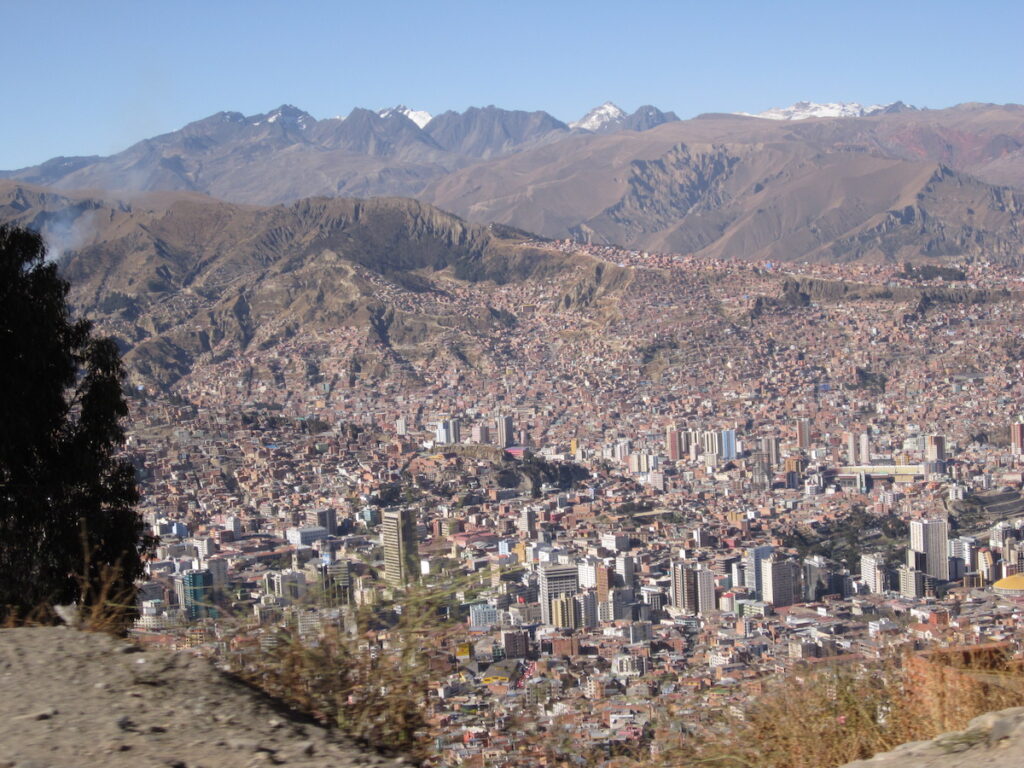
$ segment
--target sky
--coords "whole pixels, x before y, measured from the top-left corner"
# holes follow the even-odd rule
[[[254,115],[290,103],[320,118],[347,114],[353,107],[380,108],[402,104],[434,113],[492,104],[509,109],[544,110],[565,121],[577,119],[591,108],[609,99],[628,111],[648,103],[686,118],[705,112],[756,112],[802,100],[883,103],[899,100],[921,107],[940,108],[967,101],[1024,103],[1024,1],[948,0],[697,2],[435,0],[431,2],[265,0],[198,2],[0,0],[5,32],[0,61],[8,85],[0,132],[0,170],[29,166],[57,156],[107,155],[225,109]]]

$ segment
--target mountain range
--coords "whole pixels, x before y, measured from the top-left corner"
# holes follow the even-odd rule
[[[1004,260],[1021,259],[1024,176],[1024,106],[968,103],[941,110],[918,110],[898,102],[882,106],[801,103],[760,115],[709,114],[685,121],[647,105],[628,115],[609,101],[568,125],[548,114],[487,107],[432,115],[403,107],[377,111],[356,108],[347,117],[319,120],[289,105],[253,117],[224,111],[106,157],[56,158],[35,167],[0,173],[0,177],[56,190],[186,191],[237,203],[268,205],[316,196],[349,197],[399,196],[420,199],[478,225],[499,223],[545,236],[725,258],[827,260],[989,257]]]
[[[433,115],[402,106],[378,111],[356,108],[347,116],[318,120],[296,107],[284,105],[270,112],[248,116],[235,112],[221,112],[188,124],[179,130],[142,141],[110,157],[58,157],[33,167],[0,173],[0,177],[62,189],[101,189],[125,191],[192,190],[230,201],[270,204],[316,195],[344,196],[419,195],[428,184],[457,169],[521,149],[591,132],[580,126],[572,128],[543,111],[506,110],[491,106]],[[617,109],[614,119],[604,121],[594,129],[604,134],[613,130],[647,130],[677,117],[645,105],[629,116]]]

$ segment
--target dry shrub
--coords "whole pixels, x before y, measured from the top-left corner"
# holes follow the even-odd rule
[[[125,578],[119,563],[94,565],[95,571],[93,578],[87,578],[82,574],[72,575],[79,587],[78,601],[65,605],[43,602],[27,612],[19,612],[18,606],[5,606],[3,624],[4,629],[25,626],[64,624],[87,631],[102,632],[123,637],[138,614],[136,603],[137,587]],[[90,560],[86,556],[87,568]]]
[[[72,608],[78,612],[78,626],[88,631],[103,632],[119,636],[124,635],[138,614],[136,603],[137,589],[133,583],[125,581],[123,572],[118,562],[113,565],[104,564],[100,566],[98,578],[94,580],[79,578],[80,588],[80,602]]]
[[[1024,675],[1004,656],[963,653],[895,657],[878,665],[835,665],[777,681],[747,709],[743,718],[664,761],[669,765],[749,766],[759,768],[827,768],[872,756],[906,742],[933,738],[943,732],[965,729],[969,721],[981,713],[1024,704]]]
[[[425,716],[427,695],[425,671],[410,647],[384,651],[358,637],[352,637],[339,630],[330,630],[315,643],[308,643],[295,634],[287,636],[284,641],[260,660],[259,670],[249,678],[267,692],[299,710],[313,715],[326,723],[336,725],[349,736],[367,745],[422,756],[423,747],[421,735],[426,726]]]
[[[923,734],[916,738],[928,738],[937,733],[963,729],[970,720],[982,713],[1024,704],[1024,676],[1020,667],[1010,656],[1009,648],[1004,643],[984,646],[935,650],[906,658],[902,668],[904,695],[901,710],[907,718],[918,724],[918,731]]]
[[[403,611],[396,626],[381,632],[366,631],[351,633],[337,627],[326,628],[315,638],[302,638],[296,630],[281,631],[276,647],[250,658],[235,674],[290,706],[340,730],[362,744],[422,762],[430,750],[428,712],[430,678],[425,647],[438,643],[447,631],[434,610],[436,602],[424,589],[403,602]]]

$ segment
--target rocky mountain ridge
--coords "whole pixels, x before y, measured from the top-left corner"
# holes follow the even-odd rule
[[[115,336],[135,377],[148,384],[166,387],[188,373],[197,362],[215,363],[253,350],[271,348],[298,335],[341,334],[397,375],[413,360],[446,360],[471,365],[481,362],[496,330],[516,322],[516,307],[493,307],[488,286],[513,284],[525,290],[558,287],[549,307],[590,306],[615,286],[612,270],[595,260],[546,248],[530,235],[500,226],[476,227],[422,202],[384,197],[368,200],[314,198],[275,207],[238,206],[190,194],[155,193],[129,200],[57,193],[7,182],[0,184],[0,220],[39,230],[57,250],[63,274],[72,285],[70,299],[77,310],[101,322],[105,333]]]
[[[572,237],[590,242],[724,258],[827,261],[864,259],[979,258],[984,254],[1011,261],[1021,258],[1021,191],[1024,187],[1024,108],[1018,106],[966,105],[943,111],[904,111],[861,118],[778,121],[731,115],[709,115],[693,120],[667,123],[642,133],[622,132],[540,146],[455,171],[430,186],[421,196],[472,221],[497,221],[554,238]]]
[[[630,115],[608,102],[569,126],[544,112],[508,111],[493,106],[431,116],[401,107],[376,112],[358,108],[343,119],[316,120],[302,110],[286,106],[252,117],[226,111],[138,144],[110,158],[60,158],[4,176],[66,192],[74,189],[196,192],[231,201],[270,205],[314,196],[335,197],[401,196],[418,198],[480,225],[496,222],[549,237],[725,258],[799,260],[994,258],[1013,261],[1021,258],[1020,192],[1024,189],[1024,106],[967,104],[944,110],[917,110],[895,103],[858,117],[771,120],[739,115],[705,115],[685,122],[647,106]]]
[[[434,115],[402,106],[376,111],[356,107],[346,116],[318,120],[295,106],[283,105],[268,112],[248,116],[232,111],[219,112],[163,135],[145,139],[113,156],[57,157],[33,167],[0,172],[0,177],[66,190],[87,189],[126,191],[195,191],[232,201],[264,204],[289,201],[315,195],[415,195],[431,182],[465,165],[574,135],[591,133],[583,127],[571,128],[544,111],[507,110],[492,106]],[[616,130],[647,130],[677,117],[647,106],[601,127],[601,133]]]

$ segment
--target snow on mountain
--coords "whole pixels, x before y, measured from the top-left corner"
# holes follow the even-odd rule
[[[302,131],[308,128],[310,121],[316,122],[309,114],[290,105],[283,105],[269,113],[258,115],[248,118],[254,127],[264,124],[272,124],[280,120],[285,123],[298,126]]]
[[[591,110],[578,121],[569,123],[570,129],[581,129],[596,132],[608,125],[620,122],[626,117],[626,113],[610,101]]]
[[[420,110],[414,110],[402,105],[393,108],[383,109],[378,112],[379,116],[385,118],[394,113],[402,114],[413,122],[421,129],[425,127],[431,120],[432,116],[429,112]]]
[[[859,103],[839,102],[822,104],[813,102],[801,101],[788,107],[774,108],[755,114],[742,112],[737,114],[775,120],[798,120],[814,118],[863,117],[878,113],[892,105],[877,105],[863,106]]]

